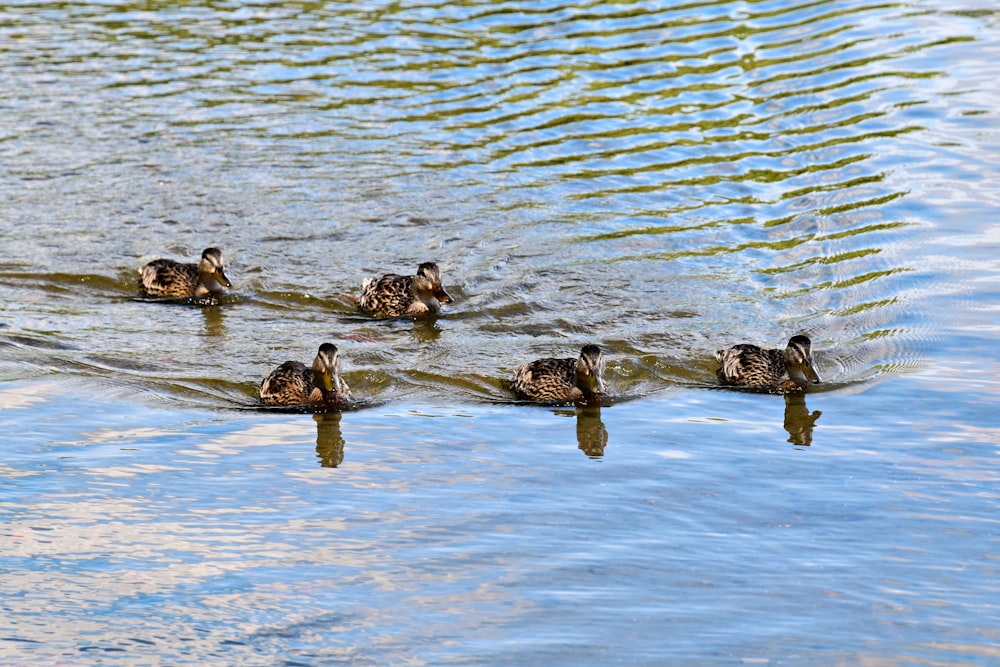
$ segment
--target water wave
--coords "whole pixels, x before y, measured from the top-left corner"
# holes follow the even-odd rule
[[[177,399],[199,393],[225,404],[252,398],[249,388],[285,357],[305,359],[325,339],[339,342],[355,380],[380,399],[414,395],[482,401],[505,400],[504,383],[518,364],[539,356],[570,356],[588,341],[606,347],[612,385],[622,399],[675,388],[713,385],[713,350],[740,341],[779,346],[794,332],[809,333],[830,388],[866,382],[918,367],[937,326],[922,301],[939,275],[917,253],[929,222],[911,202],[911,184],[900,171],[918,150],[904,140],[929,131],[916,109],[933,102],[934,87],[918,85],[947,77],[931,56],[974,36],[939,33],[906,6],[848,2],[689,3],[670,7],[614,3],[585,7],[560,2],[343,6],[328,3],[158,8],[128,1],[45,10],[45,2],[0,9],[7,89],[31,89],[31,99],[9,97],[2,144],[15,185],[0,185],[5,199],[7,263],[0,280],[6,302],[25,312],[18,328],[105,361],[107,368],[75,367],[75,371],[160,387]],[[237,293],[218,310],[168,308],[127,299],[141,259],[156,253],[192,257],[209,245],[222,246]],[[438,261],[457,302],[435,323],[377,322],[360,317],[340,297],[381,272],[407,273],[424,260]]]

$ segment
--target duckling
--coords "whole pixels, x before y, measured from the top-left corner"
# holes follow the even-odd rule
[[[175,298],[217,296],[225,293],[225,289],[232,286],[224,271],[221,251],[217,248],[208,248],[203,251],[199,264],[183,263],[168,259],[155,259],[141,268],[139,280],[139,290],[142,295],[152,297],[171,297]]]
[[[583,347],[578,358],[544,358],[522,365],[516,369],[512,388],[519,398],[543,402],[560,401],[588,401],[603,394],[605,387],[602,375],[604,368],[604,358],[601,350],[597,345],[589,344]]]
[[[419,265],[416,276],[403,276],[395,274],[386,274],[379,278],[370,278],[365,280],[362,286],[361,294],[357,296],[345,294],[341,295],[367,314],[378,317],[394,317],[404,315],[416,316],[439,313],[441,303],[452,303],[453,299],[443,288],[439,268],[434,262],[426,262]]]
[[[820,383],[820,378],[812,361],[810,339],[803,335],[796,335],[789,340],[786,349],[766,349],[750,344],[739,344],[727,349],[717,351],[715,357],[721,365],[716,374],[724,384],[751,387],[768,388],[782,393],[800,391],[805,387],[807,382]]]
[[[340,376],[340,361],[338,348],[330,343],[324,343],[319,348],[311,369],[296,361],[287,361],[271,372],[261,383],[259,392],[262,403],[266,405],[285,406],[312,405],[318,407],[331,407],[343,404],[351,399],[351,393],[346,383]]]

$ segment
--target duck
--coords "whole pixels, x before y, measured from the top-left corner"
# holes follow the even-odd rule
[[[340,376],[340,358],[338,348],[333,343],[324,343],[319,348],[310,368],[297,361],[286,361],[270,373],[260,384],[259,393],[261,401],[264,405],[275,406],[311,406],[325,408],[340,406],[351,400],[350,388]]]
[[[808,383],[817,384],[821,381],[811,355],[811,341],[806,335],[796,335],[789,339],[785,349],[765,349],[752,344],[738,344],[727,349],[717,351],[715,356],[720,365],[717,374],[723,384],[759,388],[765,388],[781,393],[802,391]]]
[[[541,402],[572,401],[576,402],[589,401],[604,394],[605,388],[603,379],[604,361],[602,350],[596,344],[589,344],[582,347],[579,357],[559,358],[543,358],[519,366],[514,373],[513,389],[518,398]]]
[[[153,260],[142,267],[138,283],[140,292],[143,296],[176,298],[218,296],[225,293],[226,288],[231,287],[231,283],[224,271],[221,251],[217,248],[211,247],[204,250],[199,263],[182,263],[174,260],[161,258]]]
[[[388,273],[379,278],[368,278],[363,283],[360,295],[341,295],[366,314],[377,317],[419,316],[439,313],[441,303],[452,304],[454,299],[443,289],[440,271],[435,262],[425,262],[420,264],[414,277]]]

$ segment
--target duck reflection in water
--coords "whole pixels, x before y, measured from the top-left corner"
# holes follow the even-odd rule
[[[590,458],[601,458],[608,443],[608,432],[601,418],[601,406],[584,406],[576,408],[577,426],[576,430],[579,449]]]
[[[788,442],[801,446],[811,446],[813,431],[816,422],[821,415],[821,410],[810,413],[805,401],[805,394],[801,392],[789,393],[785,395],[784,427],[790,436]]]
[[[342,415],[339,411],[319,414],[314,414],[313,418],[317,425],[316,451],[321,467],[328,468],[337,468],[343,461],[344,457],[345,443],[340,426]]]
[[[435,342],[440,338],[441,332],[441,328],[437,323],[436,318],[425,318],[415,320],[412,327],[411,334],[414,340],[418,344],[425,344]]]
[[[200,309],[204,319],[204,335],[207,340],[216,343],[223,342],[226,331],[224,321],[224,309],[216,306]]]
[[[603,457],[608,441],[608,432],[601,418],[601,409],[599,405],[580,405],[572,409],[560,409],[553,412],[559,416],[576,417],[576,432],[578,448],[591,459],[599,459]]]

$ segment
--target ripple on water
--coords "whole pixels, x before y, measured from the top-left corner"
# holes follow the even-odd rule
[[[66,69],[71,49],[54,36],[34,58],[96,98],[125,96],[123,111],[163,123],[169,132],[117,148],[122,166],[137,160],[165,177],[129,187],[131,213],[89,199],[76,207],[84,218],[107,212],[88,238],[73,235],[73,248],[53,246],[54,273],[8,272],[4,279],[16,291],[40,282],[44,293],[72,300],[86,289],[91,313],[60,325],[71,340],[93,340],[93,321],[136,322],[173,338],[159,341],[175,364],[208,370],[201,381],[210,395],[215,383],[253,383],[276,361],[271,351],[336,339],[364,373],[391,376],[374,384],[390,397],[413,391],[494,399],[498,381],[529,356],[560,355],[583,342],[600,342],[627,376],[613,379],[625,396],[713,380],[705,361],[714,349],[739,339],[772,346],[797,330],[811,334],[838,384],[862,381],[910,368],[922,352],[910,342],[928,337],[907,295],[925,276],[907,258],[915,220],[893,213],[906,189],[889,175],[887,141],[920,128],[898,110],[922,101],[910,80],[900,54],[931,47],[900,32],[873,52],[867,19],[902,20],[861,4],[829,12],[778,4],[735,15],[725,3],[713,8],[636,8],[563,14],[565,8],[435,9],[432,30],[419,11],[402,19],[393,35],[415,40],[414,58],[388,82],[389,62],[314,28],[304,42],[282,40],[281,53],[260,46],[280,37],[282,21],[306,28],[276,6],[251,17],[218,9],[220,21],[241,28],[235,61],[216,51],[211,30],[187,26],[192,9],[177,8],[150,14],[122,9],[120,18],[93,23],[93,12],[78,7],[64,17],[59,32],[80,30],[133,51],[129,60],[101,50],[86,53],[120,76],[109,89],[98,76]],[[105,302],[133,291],[132,277],[142,258],[160,246],[185,257],[207,243],[219,244],[231,261],[237,296],[224,304],[234,315],[207,309],[201,324],[166,310],[140,312]],[[458,301],[432,326],[366,322],[338,297],[379,272],[404,272],[424,260],[437,260]],[[275,109],[291,109],[283,123],[312,125],[321,110],[333,128],[370,99],[350,95],[362,89],[382,94],[377,128],[394,127],[391,142],[352,118],[351,140],[360,150],[348,180],[321,164],[343,165],[341,142],[329,130],[277,138],[278,150],[295,156],[279,168],[259,156]],[[133,327],[103,334],[99,353],[114,367],[136,367],[129,355],[150,355]],[[364,35],[382,25],[379,16],[337,12],[336,24]],[[514,31],[487,45],[463,25],[509,25]],[[111,115],[82,147],[104,151],[116,121]],[[233,139],[226,152],[204,151],[203,128]],[[243,195],[243,183],[282,186],[287,195]],[[427,171],[427,158],[440,150],[468,158]],[[148,102],[155,89],[179,103],[168,116]],[[187,63],[147,82],[151,63]],[[77,273],[82,261],[109,269],[110,276]],[[315,67],[350,63],[343,76],[325,76]],[[226,60],[228,85],[210,85]],[[121,224],[153,219],[121,236]],[[49,127],[61,127],[72,119],[55,113]],[[108,187],[122,176],[106,164]],[[78,177],[68,173],[64,187],[75,192]],[[39,207],[31,194],[13,205]],[[78,138],[54,142],[79,151]],[[396,172],[377,166],[390,156]],[[324,177],[323,197],[310,190]],[[14,241],[29,248],[34,234]],[[421,140],[439,148],[418,150]]]

